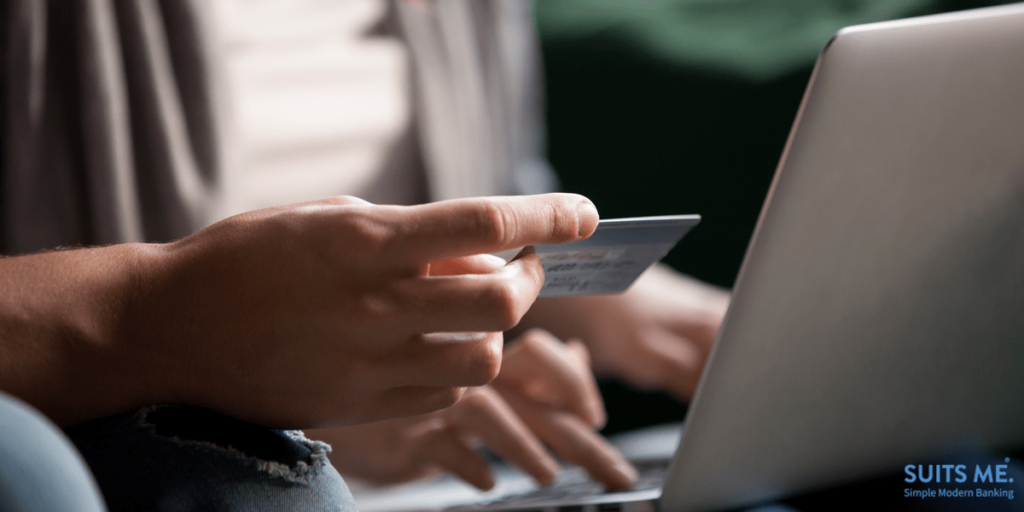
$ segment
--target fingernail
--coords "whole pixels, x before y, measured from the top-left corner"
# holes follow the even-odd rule
[[[639,476],[637,471],[632,465],[627,462],[623,462],[615,466],[616,471],[623,475],[628,481],[630,486],[637,481]]]
[[[480,257],[488,262],[487,263],[495,267],[495,268],[499,268],[507,264],[507,260],[498,255],[489,254],[485,254]]]
[[[623,462],[618,464],[614,464],[611,469],[613,473],[605,475],[609,478],[604,482],[607,492],[611,492],[627,490],[638,481],[638,474],[634,468],[627,462]]]
[[[491,490],[495,487],[495,483],[492,479],[488,478],[485,482],[484,488],[483,489],[488,491]]]
[[[556,463],[550,464],[544,463],[547,474],[537,476],[537,483],[542,487],[546,487],[554,484],[560,472],[560,468]]]
[[[596,407],[594,411],[592,411],[593,417],[593,427],[599,430],[605,427],[607,422],[607,416],[605,411],[603,407]]]
[[[577,207],[578,236],[582,238],[589,237],[596,228],[599,217],[596,207],[589,201],[585,201],[580,203]]]
[[[478,488],[485,491],[493,489],[495,485],[493,478],[489,475],[480,475],[479,478],[475,484]]]

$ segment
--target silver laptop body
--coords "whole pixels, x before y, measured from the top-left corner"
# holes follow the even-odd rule
[[[1024,4],[853,27],[839,31],[819,59],[739,277],[732,302],[696,396],[660,503],[663,512],[715,509],[772,499],[914,464],[962,445],[1006,446],[1024,443]]]
[[[683,435],[656,507],[662,512],[714,510],[768,501],[904,467],[964,446],[999,447],[1024,444],[1024,4],[853,27],[840,31],[820,56],[738,279],[732,302],[689,413]],[[500,508],[591,510],[651,510],[658,492],[593,497],[574,504],[561,501],[503,504]]]

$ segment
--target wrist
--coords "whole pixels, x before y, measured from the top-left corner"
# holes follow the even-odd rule
[[[181,278],[175,244],[137,244],[116,245],[121,268],[110,269],[124,276],[114,287],[113,307],[106,319],[107,323],[100,346],[104,346],[111,375],[123,376],[124,396],[121,400],[133,407],[156,403],[177,403],[186,401],[180,364],[181,357],[180,342],[184,334],[184,322],[176,312],[181,308],[171,297]]]
[[[168,351],[162,346],[167,326],[159,306],[159,284],[168,280],[167,252],[164,245],[134,243],[83,249],[80,254],[67,254],[69,261],[78,271],[76,279],[68,283],[65,300],[54,308],[51,324],[62,325],[65,339],[55,340],[65,365],[63,385],[72,395],[54,420],[67,424],[118,413],[148,404],[175,401],[174,382],[168,379]]]
[[[106,247],[55,251],[2,259],[0,266],[0,387],[32,404],[60,424],[70,424],[119,412],[163,396],[153,383],[159,380],[138,363],[141,346],[133,335],[136,312],[140,308],[140,283],[147,279],[140,273],[156,261],[150,246],[142,244],[125,244]]]

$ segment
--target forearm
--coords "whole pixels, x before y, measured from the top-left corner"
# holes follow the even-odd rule
[[[126,244],[106,247],[58,251],[0,259],[0,388],[29,402],[60,424],[70,424],[118,412],[155,398],[154,372],[137,341],[138,328],[133,320],[141,299],[140,268],[156,262],[159,245]]]

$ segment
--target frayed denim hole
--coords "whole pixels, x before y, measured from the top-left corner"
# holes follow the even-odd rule
[[[142,425],[152,427],[156,434],[181,441],[188,441],[212,445],[263,461],[275,462],[291,467],[317,462],[310,447],[299,442],[286,432],[272,429],[238,420],[207,409],[192,406],[176,405],[167,405],[153,408],[143,412]]]

